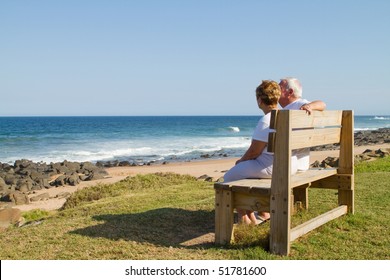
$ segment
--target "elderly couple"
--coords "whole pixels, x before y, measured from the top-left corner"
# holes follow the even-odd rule
[[[294,78],[283,78],[279,84],[274,81],[265,80],[256,88],[256,96],[258,107],[264,112],[264,116],[260,119],[252,137],[252,141],[250,146],[243,156],[236,162],[236,165],[227,172],[224,177],[224,183],[247,178],[272,178],[273,153],[267,152],[268,135],[270,131],[270,112],[275,109],[278,109],[278,101],[283,110],[305,110],[309,115],[314,110],[323,111],[327,105],[321,101],[316,101],[310,102],[302,98],[302,86],[298,79]],[[292,172],[303,171],[309,169],[309,150],[305,149],[296,151],[292,158]],[[254,212],[237,209],[240,218],[240,222],[247,224],[257,224],[265,221],[270,218],[270,214],[266,212],[258,213],[257,219]]]

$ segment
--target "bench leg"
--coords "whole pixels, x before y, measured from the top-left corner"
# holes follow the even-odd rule
[[[232,241],[233,233],[234,215],[233,210],[233,193],[228,190],[216,189],[215,192],[215,243],[223,245],[228,244]]]
[[[288,255],[290,251],[290,238],[291,216],[291,211],[292,205],[290,197],[288,190],[284,195],[277,195],[271,196],[271,203],[270,234],[270,249],[271,253],[281,255]]]
[[[294,201],[294,205],[296,205],[300,201],[303,209],[308,209],[309,205],[308,196],[308,190],[309,184],[307,184],[300,187],[298,187],[293,189]]]
[[[338,193],[338,201],[339,205],[347,205],[348,209],[348,213],[354,214],[354,191],[353,189],[351,190],[339,190]]]

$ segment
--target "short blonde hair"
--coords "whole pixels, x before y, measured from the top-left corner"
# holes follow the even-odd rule
[[[277,105],[279,99],[281,95],[281,90],[279,85],[277,82],[269,80],[263,80],[261,84],[256,88],[256,96],[257,98],[261,98],[261,101],[265,103],[267,105]]]

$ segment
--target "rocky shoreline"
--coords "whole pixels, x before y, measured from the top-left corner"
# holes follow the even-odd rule
[[[106,167],[125,166],[132,166],[131,162],[117,161],[99,162],[95,164],[88,162],[70,162],[66,161],[48,164],[43,162],[37,163],[24,159],[15,161],[13,165],[4,163],[0,163],[0,209],[10,204],[18,205],[23,204],[28,204],[30,201],[29,196],[36,191],[66,185],[75,186],[82,181],[88,181],[106,178],[108,174],[105,169]],[[359,131],[354,134],[354,142],[356,146],[365,146],[386,144],[390,143],[390,128],[382,128],[382,129],[367,131]],[[357,160],[368,160],[375,157],[388,155],[388,151],[368,151],[361,155],[357,156]],[[200,157],[204,158],[222,157],[220,153],[211,155],[207,154]],[[333,166],[337,160],[333,159],[329,159],[328,163],[317,163],[317,165],[325,164]],[[323,150],[325,147],[316,147],[316,150]],[[338,149],[338,146],[332,146],[332,149]]]
[[[376,145],[381,144],[390,143],[390,128],[380,128],[382,129],[373,130],[361,131],[355,132],[354,137],[354,142],[356,146],[371,145]]]
[[[75,186],[82,181],[90,181],[105,178],[108,174],[105,169],[89,162],[70,162],[66,161],[48,164],[44,163],[36,163],[26,159],[16,160],[13,165],[4,163],[0,163],[0,201],[4,203],[11,203],[17,205],[30,203],[28,195],[35,191],[43,189],[49,189],[55,187],[67,185]]]

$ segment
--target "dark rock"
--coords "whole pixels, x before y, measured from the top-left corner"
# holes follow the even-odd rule
[[[331,167],[334,168],[338,167],[339,161],[340,160],[336,157],[328,157],[320,163],[319,161],[315,161],[312,165],[311,163],[311,167],[316,168],[327,168]]]
[[[81,169],[80,163],[76,162],[64,162],[64,167],[65,165],[68,169],[73,171],[74,172],[75,172]]]
[[[80,168],[83,169],[91,171],[99,168],[92,163],[88,162],[84,162],[80,164]]]
[[[105,174],[98,172],[91,172],[91,173],[88,177],[86,181],[95,180],[104,179],[105,175]]]
[[[206,174],[200,176],[196,179],[204,181],[211,182],[213,181],[213,177],[210,176]]]
[[[224,182],[224,177],[221,177],[217,179],[216,182]]]
[[[49,180],[48,178],[41,178],[39,179],[37,178],[34,180],[37,185],[35,188],[33,185],[33,190],[41,189],[50,187]]]
[[[17,177],[16,176],[11,174],[7,174],[4,179],[6,183],[6,184],[11,185],[16,185],[17,179]]]
[[[79,175],[79,179],[82,181],[84,181],[88,180],[88,176],[83,174],[81,175]]]
[[[1,169],[5,171],[6,172],[14,172],[13,166],[10,165],[6,163],[2,164],[1,165]]]
[[[3,178],[0,177],[0,192],[5,191],[7,188],[8,190],[8,185],[6,183]]]
[[[381,157],[385,157],[390,155],[390,154],[389,150],[385,150],[379,149],[375,151],[375,154],[379,155]]]
[[[15,189],[20,191],[22,192],[26,192],[31,190],[34,182],[29,178],[25,178],[23,179],[19,179],[16,185]]]
[[[69,185],[73,186],[77,186],[75,185],[79,184],[80,180],[79,175],[77,173],[73,173],[73,174],[67,177],[66,181]]]
[[[131,166],[131,163],[128,161],[121,161],[120,163],[119,161],[119,166]]]
[[[27,195],[27,194],[16,191],[12,191],[14,192],[11,192],[2,197],[2,200],[8,202],[12,202],[17,205],[28,204],[29,204],[29,199]]]
[[[23,169],[27,168],[32,165],[33,165],[33,162],[29,160],[25,159],[20,159],[22,160],[16,160],[14,164],[15,169],[16,168]]]
[[[315,168],[319,168],[321,164],[317,159],[314,163],[312,163],[311,167]]]
[[[381,128],[381,129],[366,131],[359,131],[354,134],[354,142],[356,146],[369,145],[376,144],[389,143],[390,137],[390,128]]]
[[[63,186],[67,184],[75,186],[82,180],[90,180],[101,179],[108,174],[101,166],[97,166],[89,162],[84,162],[82,163],[65,161],[61,162],[47,164],[43,162],[35,163],[29,160],[23,159],[17,161],[12,165],[0,163],[0,199],[8,201],[11,201],[9,193],[19,192],[22,193],[59,186]],[[113,161],[112,165],[118,166],[117,161]],[[19,204],[24,199],[17,199]],[[52,181],[51,181],[54,176],[58,177]],[[4,196],[8,194],[5,198]]]
[[[67,177],[65,175],[61,175],[59,176],[55,179],[55,180],[50,183],[50,185],[55,186],[63,186],[65,185],[65,181]]]
[[[24,176],[30,176],[31,172],[31,170],[25,169],[22,169],[18,170],[17,174]]]

